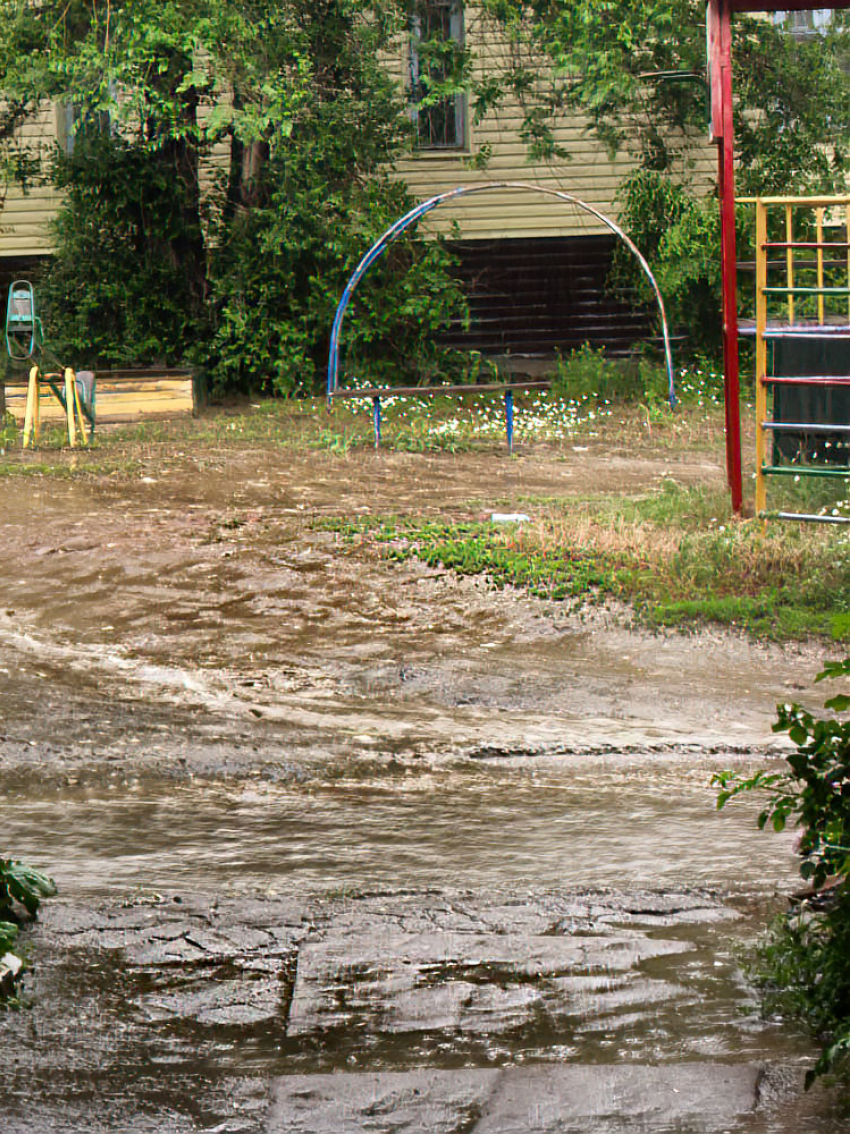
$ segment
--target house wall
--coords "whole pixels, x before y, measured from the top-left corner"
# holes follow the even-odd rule
[[[59,207],[61,195],[49,185],[37,184],[24,191],[15,184],[0,189],[0,257],[28,261],[48,254],[51,250],[50,222]],[[56,143],[58,123],[57,108],[46,102],[38,114],[26,122],[21,129],[21,141],[32,147],[34,152],[40,152],[46,156]]]
[[[570,154],[570,159],[534,164],[527,161],[527,149],[520,136],[523,109],[515,101],[486,116],[480,123],[474,125],[468,113],[467,146],[463,151],[421,151],[397,164],[396,171],[420,200],[457,187],[505,181],[530,182],[575,195],[616,219],[618,212],[615,196],[621,181],[635,166],[634,155],[622,150],[612,158],[588,128],[587,120],[576,114],[564,118],[555,129],[555,141]],[[426,222],[432,230],[449,233],[455,221],[459,227],[459,238],[465,240],[510,238],[585,236],[608,231],[589,215],[541,194],[494,190],[446,204],[430,214]],[[506,63],[507,44],[473,6],[466,7],[465,38],[473,52],[480,77]],[[694,148],[689,176],[708,193],[716,184],[717,149],[708,143],[706,127],[705,143]],[[388,64],[402,84],[407,81],[407,43],[402,43]],[[493,152],[484,171],[471,168],[470,161],[487,146]]]
[[[395,170],[420,200],[461,185],[476,185],[497,181],[528,181],[573,194],[616,218],[615,194],[622,179],[633,167],[633,158],[624,151],[612,158],[588,130],[586,120],[574,115],[561,122],[555,132],[556,141],[571,154],[571,160],[529,165],[526,148],[519,133],[523,112],[516,102],[489,114],[481,123],[473,124],[467,113],[467,147],[456,151],[421,151],[398,163]],[[583,236],[607,231],[591,217],[541,194],[495,191],[459,200],[430,213],[425,223],[427,229],[448,233],[456,223],[461,240]],[[41,184],[24,193],[13,185],[7,189],[0,213],[0,258],[35,258],[51,252],[50,222],[61,202],[59,192]],[[466,7],[465,36],[475,55],[479,76],[505,62],[509,48],[472,5]],[[45,105],[38,116],[27,122],[22,131],[23,138],[45,154],[65,129],[61,108]],[[692,176],[709,191],[716,176],[716,150],[707,144],[697,150]],[[408,44],[405,38],[387,60],[387,66],[403,86],[408,80]],[[469,161],[489,146],[493,152],[485,170],[471,169]]]

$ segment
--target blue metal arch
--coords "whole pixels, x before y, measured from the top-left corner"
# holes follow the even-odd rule
[[[656,281],[643,255],[621,228],[601,211],[571,194],[544,186],[521,182],[493,182],[482,185],[461,186],[420,203],[397,221],[376,241],[360,261],[347,283],[336,311],[331,333],[327,378],[327,394],[329,400],[338,388],[339,374],[339,355],[342,327],[346,311],[357,286],[370,267],[405,230],[430,211],[451,200],[476,193],[497,190],[522,190],[539,192],[561,200],[591,214],[599,220],[625,244],[637,259],[652,287],[658,304],[662,327],[670,404],[675,405],[675,388],[671,347],[664,303]]]

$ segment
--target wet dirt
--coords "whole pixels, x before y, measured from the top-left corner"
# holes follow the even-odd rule
[[[0,615],[0,781],[4,845],[55,875],[62,891],[30,933],[32,1009],[0,1018],[10,1058],[0,1073],[4,1131],[522,1130],[831,1132],[840,1119],[839,1102],[825,1091],[803,1098],[798,1087],[811,1048],[791,1027],[753,1017],[735,957],[774,895],[795,885],[791,842],[755,832],[749,807],[717,815],[708,781],[712,769],[763,762],[776,700],[823,700],[810,684],[820,659],[817,650],[760,646],[727,634],[653,635],[629,627],[626,612],[607,609],[577,615],[436,571],[360,555],[314,524],[317,517],[410,512],[459,518],[497,511],[530,511],[541,497],[721,479],[713,457],[678,462],[590,447],[507,455],[306,454],[263,447],[153,450],[140,474],[70,481],[13,477],[3,482],[4,603]]]

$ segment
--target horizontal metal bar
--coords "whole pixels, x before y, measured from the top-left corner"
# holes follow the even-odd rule
[[[850,385],[850,375],[846,376],[762,376],[760,380],[763,385],[816,386],[834,386],[838,387]]]
[[[745,204],[761,204],[770,206],[779,205],[792,205],[813,207],[830,207],[850,204],[850,196],[841,196],[834,195],[818,197],[784,196],[762,197],[738,197],[736,203]],[[840,7],[850,6],[850,0]],[[755,9],[757,5],[750,6]]]
[[[337,389],[331,392],[331,398],[364,398],[429,395],[446,395],[471,394],[529,389],[539,390],[548,389],[551,385],[551,380],[534,379],[524,382],[484,383],[479,384],[411,387],[373,387],[349,389]]]
[[[811,250],[846,249],[850,249],[850,242],[842,241],[830,241],[826,242],[793,241],[791,242],[766,242],[761,246],[766,249],[786,249],[790,250],[799,249]]]
[[[850,337],[850,324],[845,325],[830,325],[808,328],[801,328],[789,327],[785,329],[780,328],[766,329],[763,333],[763,338],[774,340],[789,338],[841,338]]]
[[[770,286],[761,289],[764,294],[827,296],[842,296],[850,294],[850,287],[813,287],[791,286]]]
[[[850,319],[839,323],[781,323],[777,322],[767,323],[762,333],[764,339],[842,339],[850,337]],[[755,338],[757,330],[755,319],[740,319],[738,334]]]
[[[782,512],[764,512],[760,513],[760,518],[788,520],[810,523],[841,524],[846,524],[850,523],[850,517],[834,516],[828,516],[813,514]]]
[[[824,258],[821,265],[817,259],[796,259],[793,266],[796,272],[802,274],[807,271],[815,271],[818,267],[822,267],[826,270],[831,269],[845,273],[847,269],[846,257],[842,254],[841,258]],[[777,269],[787,270],[787,259],[767,258],[765,263],[768,270]],[[756,268],[756,262],[739,260],[736,266],[739,271],[755,273]]]
[[[792,466],[769,466],[763,465],[760,472],[764,475],[806,476],[824,478],[837,478],[846,479],[850,478],[850,467],[842,466],[826,467],[800,466],[796,465]]]
[[[807,338],[824,339],[850,337],[850,322],[834,324],[769,324],[762,333],[763,339]],[[742,336],[755,337],[757,333],[757,328],[754,322],[742,322],[739,328],[739,332]]]
[[[850,434],[850,425],[843,425],[819,423],[785,423],[773,420],[762,422],[761,427],[767,430],[790,432],[805,432],[827,434],[835,433]]]

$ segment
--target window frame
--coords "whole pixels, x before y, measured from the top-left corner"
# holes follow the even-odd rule
[[[809,9],[773,10],[774,23],[779,26],[785,26],[791,35],[802,37],[818,35],[828,30],[833,21],[834,8],[812,8]]]
[[[409,17],[408,78],[409,112],[416,136],[416,150],[421,153],[439,153],[465,151],[469,148],[468,108],[466,94],[460,93],[446,96],[432,106],[422,108],[420,91],[422,82],[421,59],[417,44],[422,42],[422,28],[423,10],[432,9],[435,15],[441,11],[448,14],[448,39],[462,49],[465,42],[465,16],[462,0],[420,0]],[[450,106],[453,125],[450,134],[446,129],[444,138],[434,137],[435,131],[428,125],[427,134],[423,129],[423,124],[427,124],[442,111],[446,112]]]

